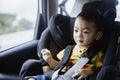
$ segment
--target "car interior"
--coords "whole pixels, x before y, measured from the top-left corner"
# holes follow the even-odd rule
[[[73,39],[73,30],[75,18],[80,11],[81,11],[82,7],[85,3],[90,3],[90,4],[85,6],[85,8],[88,7],[95,8],[99,10],[104,17],[106,21],[106,23],[105,25],[107,26],[105,30],[106,34],[104,35],[106,36],[105,41],[102,45],[106,45],[105,48],[105,56],[104,60],[103,65],[100,70],[96,77],[96,80],[106,80],[104,79],[111,80],[120,80],[120,22],[115,20],[117,14],[116,13],[116,5],[120,4],[119,3],[118,0],[75,0],[74,4],[71,10],[71,13],[68,13],[66,8],[65,8],[67,1],[71,1],[69,0],[62,0],[60,4],[59,5],[57,0],[39,0],[38,0],[38,4],[41,1],[42,3],[42,12],[44,13],[39,13],[39,11],[38,10],[37,17],[35,26],[34,40],[28,42],[17,46],[0,52],[0,80],[19,80],[19,75],[22,75],[22,77],[25,77],[26,72],[20,72],[21,68],[27,65],[28,64],[29,65],[28,68],[32,68],[33,73],[27,72],[28,73],[31,75],[36,74],[34,75],[39,75],[39,72],[33,70],[36,70],[36,66],[38,67],[42,67],[46,65],[48,65],[43,59],[41,55],[41,49],[45,48],[49,49],[53,53],[52,55],[54,59],[58,60],[56,56],[58,52],[65,48],[68,45],[74,45],[75,43]],[[58,9],[57,7],[61,8],[58,14]],[[37,65],[35,65],[33,67],[33,63],[37,63]],[[41,63],[42,65],[42,66],[40,65]]]

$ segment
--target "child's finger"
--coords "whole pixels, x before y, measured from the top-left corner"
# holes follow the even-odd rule
[[[41,52],[42,53],[45,51],[49,50],[47,49],[42,49]]]
[[[76,72],[71,76],[74,78],[79,77],[81,75],[78,71]]]
[[[79,78],[78,76],[78,80],[82,80],[84,78],[82,74]]]
[[[51,52],[47,49],[43,49],[42,48],[41,53],[49,53]]]

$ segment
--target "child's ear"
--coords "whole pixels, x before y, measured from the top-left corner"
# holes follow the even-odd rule
[[[97,32],[96,39],[96,40],[100,40],[103,34],[102,32]]]

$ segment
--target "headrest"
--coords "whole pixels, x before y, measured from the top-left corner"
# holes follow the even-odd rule
[[[74,44],[73,35],[74,20],[76,20],[74,18],[70,18],[70,17],[59,14],[52,16],[52,19],[51,17],[49,25],[50,31],[54,40],[59,47],[64,47],[69,44]]]
[[[114,21],[116,17],[116,2],[113,0],[109,1],[111,0],[105,0],[107,1],[104,0],[102,1],[96,1],[87,3],[83,6],[82,10],[90,8],[93,8],[99,10],[99,11],[103,16],[105,20],[110,21]]]

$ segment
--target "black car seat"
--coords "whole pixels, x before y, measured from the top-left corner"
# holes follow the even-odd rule
[[[71,43],[71,45],[75,44],[73,38],[73,33],[72,29],[73,31],[74,21],[76,19],[72,18],[68,17],[69,16],[64,16],[60,14],[55,14],[57,15],[52,16],[52,18],[51,18],[48,26],[43,32],[39,41],[37,50],[39,58],[39,60],[31,59],[28,60],[23,64],[19,75],[21,80],[27,75],[28,76],[41,74],[43,73],[41,69],[42,67],[43,66],[48,65],[43,59],[40,51],[45,48],[49,49],[50,50],[52,54],[54,59],[58,60],[56,56],[59,51],[63,49],[69,44],[70,45]]]
[[[96,78],[96,80],[120,80],[120,22],[115,21],[116,15],[116,6],[117,0],[112,0],[114,1],[105,0],[107,1],[103,0],[105,1],[97,1],[84,5],[83,9],[90,8],[95,8],[99,10],[100,12],[104,17],[104,19],[106,22],[105,39],[105,43],[109,44],[106,47],[105,55],[103,65],[101,69],[97,75]]]
[[[93,8],[98,10],[101,14],[102,15],[103,15],[105,22],[104,38],[103,40],[104,43],[100,45],[106,44],[104,45],[107,45],[103,47],[105,47],[105,56],[104,60],[103,65],[100,71],[96,77],[97,77],[96,80],[120,80],[120,46],[119,48],[120,44],[120,22],[115,21],[116,15],[116,6],[117,0],[106,0],[102,1],[97,1],[88,3],[83,6],[83,9]]]
[[[41,49],[46,48],[50,50],[51,50],[52,54],[53,52],[53,56],[56,60],[57,59],[56,54],[61,50],[66,47],[66,45],[70,44],[74,44],[74,41],[72,36],[73,36],[72,34],[73,30],[72,32],[73,28],[74,18],[73,19],[67,16],[63,16],[63,15],[58,14],[53,16],[52,17],[49,24],[48,29],[45,29],[50,31],[48,32],[50,33],[46,34],[48,31],[47,32],[43,32],[43,33],[40,40],[38,44],[38,55],[40,59],[41,62],[45,62],[40,58],[42,58],[41,55]],[[43,65],[46,63],[42,63]]]
[[[84,5],[83,9],[92,8],[98,9],[103,16],[106,24],[105,23],[106,27],[104,31],[105,31],[105,36],[104,34],[105,39],[103,40],[105,40],[103,44],[104,44],[108,45],[106,47],[104,60],[103,65],[100,71],[97,76],[96,80],[120,80],[120,22],[115,21],[116,15],[116,7],[115,9],[117,1],[118,0],[106,1],[108,0],[104,1],[106,0],[102,1],[98,1],[86,4],[87,5]]]
[[[103,65],[100,71],[97,76],[97,79],[95,80],[120,80],[120,23],[116,22],[113,26],[117,29],[113,29],[110,40],[109,41],[108,47],[105,54]]]

